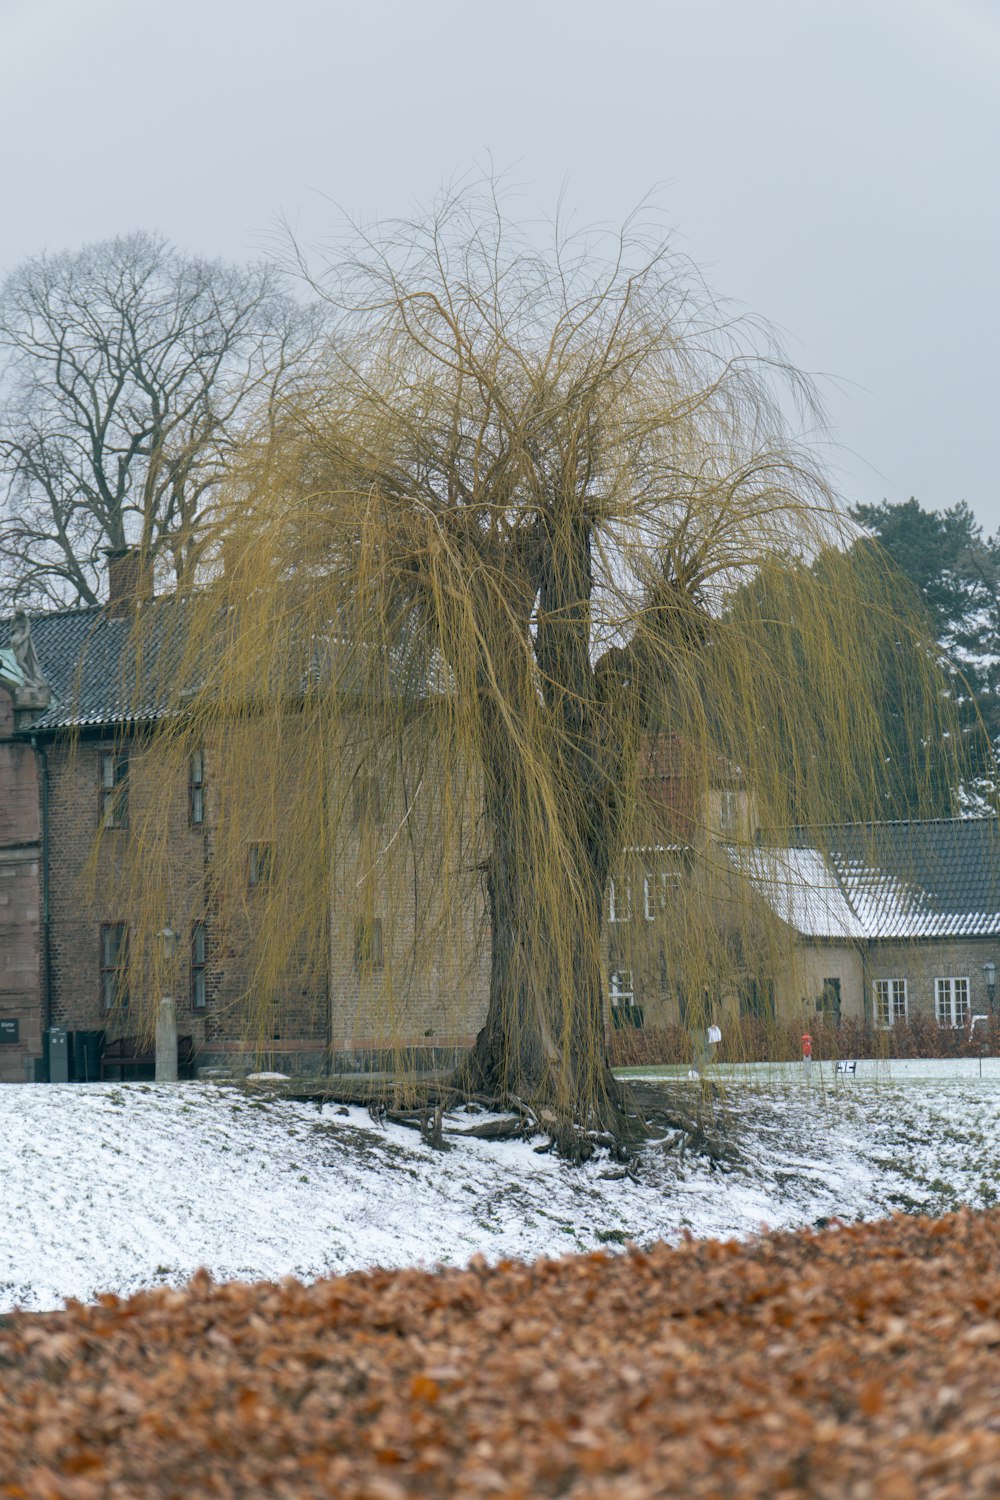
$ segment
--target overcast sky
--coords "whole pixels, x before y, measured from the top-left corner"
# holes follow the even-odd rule
[[[1000,528],[1000,483],[997,460],[1000,339],[1000,0],[509,0],[489,5],[460,0],[0,0],[0,271],[43,249],[57,250],[139,228],[160,230],[190,251],[244,260],[272,247],[282,218],[310,245],[337,226],[339,205],[356,218],[401,214],[431,201],[442,183],[490,159],[522,185],[525,215],[552,212],[560,190],[578,225],[619,220],[649,191],[715,289],[780,326],[795,362],[822,376],[838,446],[826,456],[847,498],[901,500],[912,494],[934,509],[965,498],[989,532]]]

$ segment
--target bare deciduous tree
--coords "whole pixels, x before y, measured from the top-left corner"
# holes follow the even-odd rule
[[[11,274],[0,292],[0,348],[6,356],[0,377],[0,497],[0,597],[23,604],[97,602],[104,549],[135,545],[182,581],[190,576],[198,554],[198,526],[208,496],[217,482],[235,438],[250,412],[274,402],[300,367],[317,334],[317,317],[287,296],[279,270],[264,264],[242,268],[184,256],[162,238],[139,233],[65,253],[32,258]]]

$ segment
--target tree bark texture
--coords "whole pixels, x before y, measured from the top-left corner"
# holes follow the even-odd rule
[[[621,1091],[609,1070],[605,1042],[601,935],[606,888],[614,854],[619,813],[620,766],[609,766],[590,650],[590,531],[578,513],[562,523],[553,515],[544,542],[532,647],[537,670],[525,684],[497,679],[495,662],[481,696],[480,713],[485,812],[490,848],[484,880],[492,935],[488,1015],[462,1074],[471,1088],[503,1097],[512,1094],[554,1110],[560,1120],[621,1132]],[[512,708],[530,719],[541,693],[543,733],[524,736],[536,761],[533,768],[510,728]],[[516,704],[517,691],[534,695],[536,701]],[[536,784],[543,781],[550,800],[543,804]]]

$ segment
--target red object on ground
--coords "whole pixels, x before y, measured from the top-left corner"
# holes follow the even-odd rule
[[[812,1052],[813,1040],[810,1034],[807,1033],[802,1035],[801,1039],[802,1047],[802,1053],[804,1059],[812,1057]]]

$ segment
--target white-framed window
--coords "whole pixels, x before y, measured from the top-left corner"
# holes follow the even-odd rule
[[[611,972],[610,976],[609,997],[610,1003],[613,1007],[622,1006],[629,1008],[634,1004],[634,994],[631,971],[627,970],[616,970]]]
[[[668,891],[678,884],[679,878],[674,871],[661,870],[645,873],[643,883],[644,916],[646,921],[652,921],[666,908]]]
[[[627,1027],[641,1029],[643,1025],[643,1011],[635,1002],[632,973],[630,970],[618,969],[611,972],[609,976],[609,1000],[611,1022],[616,1031]]]
[[[609,909],[609,922],[614,923],[619,923],[631,920],[632,914],[632,898],[631,881],[628,877],[617,880],[610,880],[608,887]]]
[[[875,1015],[876,1025],[883,1029],[888,1029],[897,1021],[906,1021],[908,1017],[908,999],[907,980],[903,978],[885,978],[874,981]]]
[[[935,1012],[938,1024],[943,1027],[962,1028],[968,1024],[970,1012],[970,979],[966,977],[944,977],[935,979]]]

